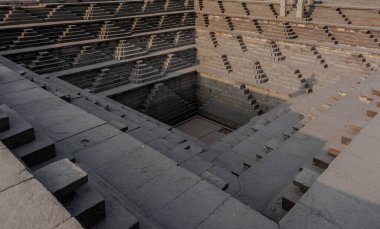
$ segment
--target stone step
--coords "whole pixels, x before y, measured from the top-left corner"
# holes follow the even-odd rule
[[[326,153],[327,152],[322,151],[318,153],[313,157],[313,161],[314,165],[322,169],[327,169],[329,165],[334,159],[335,158],[331,156]]]
[[[88,177],[86,173],[80,168],[76,165],[67,159],[63,159],[52,163],[44,167],[39,169],[34,172],[34,176],[59,200],[63,200],[70,196],[78,189],[84,185],[88,181]]]
[[[315,172],[307,168],[303,168],[301,172],[293,179],[293,184],[297,186],[301,191],[305,192],[311,187],[318,177],[320,175]]]
[[[0,112],[5,113],[9,118],[9,124],[10,128],[7,130],[0,132],[0,141],[10,149],[13,149],[17,147],[21,146],[34,140],[35,139],[33,127],[18,115],[15,111],[10,109],[8,106],[4,105],[0,105]]]
[[[55,147],[54,143],[51,139],[39,132],[35,132],[35,140],[30,143],[24,145],[16,148],[15,149],[11,151],[16,154],[26,165],[30,167],[36,165],[52,158],[55,156]]]
[[[91,228],[101,220],[105,217],[106,211],[104,198],[97,192],[91,188],[86,184],[75,192],[74,196],[67,201],[63,205],[73,217],[75,217],[81,225],[85,228]]]
[[[7,114],[4,112],[0,111],[0,132],[7,130],[10,128],[9,118],[8,114]]]
[[[285,188],[282,194],[282,209],[288,211],[296,204],[303,194],[299,189],[299,188],[292,183]]]

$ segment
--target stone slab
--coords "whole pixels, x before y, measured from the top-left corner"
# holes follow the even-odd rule
[[[205,221],[200,224],[197,228],[202,229],[224,229],[239,228],[262,229],[279,229],[278,225],[264,216],[235,199],[231,197],[226,201],[209,216]]]
[[[3,95],[11,94],[23,91],[34,88],[38,87],[37,85],[26,79],[22,80],[20,80],[12,82],[5,84],[0,85],[0,96],[5,96]]]
[[[3,228],[28,228],[32,229],[53,228],[60,225],[71,218],[71,216],[56,199],[53,195],[52,195],[35,179],[31,179],[4,191],[0,193],[0,221]]]
[[[84,114],[86,115],[77,116],[74,118],[65,122],[57,123],[56,125],[50,126],[46,128],[42,131],[47,135],[55,141],[59,141],[67,138],[77,134],[83,132],[101,125],[105,124],[106,123],[102,120],[90,114]]]
[[[199,177],[179,167],[175,166],[164,172],[147,183],[129,194],[129,198],[147,214],[152,215],[177,197],[200,181]]]
[[[85,162],[88,167],[96,172],[100,176],[104,178],[123,194],[127,194],[132,191],[141,186],[171,167],[175,166],[175,163],[156,151],[145,145],[143,145],[138,141],[124,133],[123,133],[84,150],[76,154],[78,162]]]
[[[210,184],[205,181],[201,181],[174,200],[154,214],[153,217],[163,228],[172,229],[180,228],[184,229],[193,228],[200,224],[203,221],[213,212],[229,198],[229,195],[214,186]]]
[[[22,104],[45,98],[53,97],[53,95],[46,91],[40,88],[33,88],[31,89],[15,93],[0,96],[0,103],[2,103],[6,104],[10,107],[11,107]]]
[[[304,206],[300,204],[297,204],[280,222],[279,224],[281,229],[339,229],[340,227],[334,224],[315,214],[309,209]]]
[[[70,137],[58,142],[62,149],[69,153],[75,154],[75,153],[97,144],[121,133],[120,131],[113,127],[107,124],[104,124],[99,126],[80,133]]]
[[[64,197],[72,193],[77,189],[86,183],[88,180],[87,174],[81,169],[67,159],[64,159],[59,161],[55,162],[35,171],[34,174],[37,179],[55,196],[59,199]]]
[[[33,177],[27,170],[24,165],[20,162],[18,160],[7,148],[0,148],[0,192],[27,180],[33,178]]]

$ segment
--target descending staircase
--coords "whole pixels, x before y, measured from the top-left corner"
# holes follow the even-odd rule
[[[129,82],[128,78],[121,76],[117,73],[113,73],[110,69],[106,68],[100,70],[91,87],[90,88],[91,92],[95,93],[99,92],[113,88],[124,85],[128,84]]]
[[[268,45],[269,45],[271,55],[273,60],[276,61],[281,61],[285,60],[285,56],[282,55],[282,52],[281,52],[279,47],[278,46],[275,41],[270,41]]]
[[[101,51],[97,50],[96,49],[94,46],[82,46],[80,51],[75,57],[72,63],[73,66],[76,67],[98,63],[110,60],[113,58]]]
[[[230,87],[226,90],[222,90],[221,92],[199,107],[199,111],[200,115],[210,119],[234,129],[238,128],[248,122],[254,116],[262,114],[262,111],[253,96],[244,84],[237,84]]]
[[[322,67],[326,69],[327,67],[328,69],[328,65],[325,60],[322,56],[318,51],[314,45],[313,47],[310,48],[312,49],[310,49],[313,54],[316,58],[318,62]]]
[[[251,14],[249,8],[248,10],[247,3],[245,2],[240,3],[242,4],[243,9],[247,16],[249,16]]]
[[[140,111],[165,123],[169,125],[174,125],[180,122],[188,119],[194,116],[197,112],[194,106],[177,95],[175,93],[162,83],[159,83],[154,85],[150,92],[149,92],[141,106]]]
[[[227,72],[227,73],[231,73],[233,70],[231,65],[226,54],[223,54],[221,57],[222,60],[224,65]]]
[[[136,45],[130,43],[125,40],[120,40],[118,45],[115,49],[114,56],[115,59],[120,60],[124,60],[130,58],[147,53],[147,51],[140,47]]]

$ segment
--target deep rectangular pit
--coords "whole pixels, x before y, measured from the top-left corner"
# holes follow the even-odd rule
[[[198,73],[191,73],[174,78],[125,91],[116,95],[109,96],[113,99],[129,107],[139,111],[171,126],[176,127],[182,131],[189,134],[208,143],[214,142],[225,135],[249,122],[250,119],[267,111],[281,102],[280,100],[253,92],[243,84],[233,84]]]

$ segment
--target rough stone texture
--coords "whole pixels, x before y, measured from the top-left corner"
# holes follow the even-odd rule
[[[252,210],[248,207],[237,200],[233,198],[230,198],[226,201],[217,209],[210,215],[208,219],[201,223],[197,228],[211,229],[224,228],[226,229],[231,228],[241,228],[264,229],[278,228],[278,225],[272,221],[264,217],[260,214]]]
[[[12,154],[7,148],[2,148],[0,147],[0,181],[1,179],[0,186],[0,192],[5,190],[16,185],[32,178],[34,177],[26,170],[26,169]]]
[[[61,198],[73,192],[87,182],[88,178],[86,173],[77,166],[71,162],[67,158],[53,163],[35,171],[34,174],[39,181],[52,193],[58,198]]]
[[[228,199],[229,195],[220,190],[204,181],[202,181],[181,195],[173,201],[161,209],[153,216],[163,227],[168,228],[193,228],[199,224],[206,219],[208,215],[215,211],[220,205]]]

